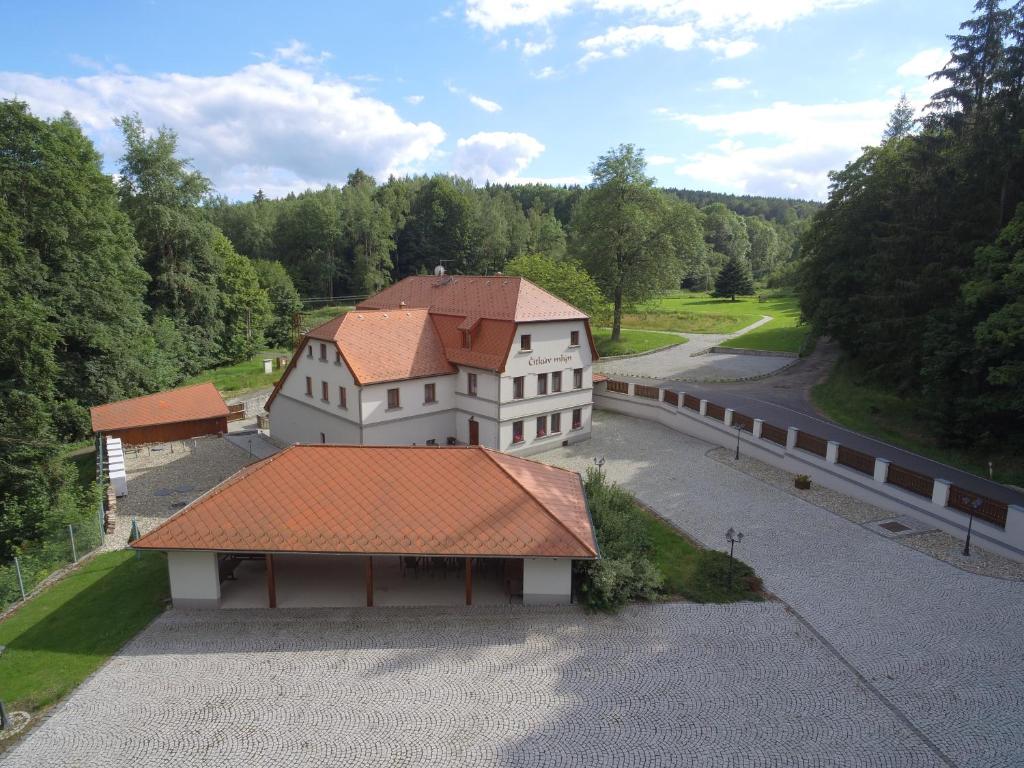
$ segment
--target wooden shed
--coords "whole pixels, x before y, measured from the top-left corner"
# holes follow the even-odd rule
[[[228,406],[212,383],[204,383],[170,390],[93,407],[91,411],[92,426],[95,433],[120,438],[125,446],[173,441],[208,435],[227,433]]]

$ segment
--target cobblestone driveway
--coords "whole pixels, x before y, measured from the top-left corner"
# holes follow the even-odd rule
[[[709,445],[651,422],[600,411],[595,418],[592,441],[538,455],[539,460],[583,470],[595,456],[607,456],[606,475],[633,490],[639,498],[707,545],[724,548],[724,530],[733,525],[746,535],[736,553],[757,568],[769,588],[795,608],[830,644],[940,751],[935,762],[982,768],[1024,766],[1024,584],[966,573],[706,457]]]
[[[228,768],[262,766],[720,766],[934,766],[932,753],[780,603],[720,607],[679,604],[630,608],[617,617],[587,616],[573,609],[511,608],[172,612],[164,615],[94,676],[3,762],[8,767],[206,766]]]

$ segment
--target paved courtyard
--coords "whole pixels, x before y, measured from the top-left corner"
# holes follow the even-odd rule
[[[737,554],[754,566],[771,589],[803,616],[828,643],[938,750],[935,764],[984,767],[1024,765],[1024,584],[975,575],[941,562],[718,462],[705,454],[712,446],[653,423],[600,411],[595,418],[593,441],[539,455],[540,460],[582,470],[591,465],[593,456],[607,456],[606,475],[634,491],[639,498],[709,546],[724,548],[724,531],[731,525],[746,534]]]
[[[934,766],[931,751],[779,603],[713,607],[680,604],[633,607],[614,617],[588,616],[574,609],[504,608],[169,612],[136,638],[3,761],[6,767],[208,766],[223,768],[262,766],[767,766],[771,765]]]

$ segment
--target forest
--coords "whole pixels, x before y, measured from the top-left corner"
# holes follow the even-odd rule
[[[832,175],[829,201],[813,219],[804,241],[798,280],[803,314],[817,333],[835,338],[869,379],[903,394],[923,398],[922,426],[950,446],[1003,450],[1009,455],[1024,445],[1024,193],[1024,3],[1005,8],[996,0],[979,0],[973,15],[952,36],[949,64],[932,76],[940,86],[920,120],[904,99],[894,110],[881,142]]]

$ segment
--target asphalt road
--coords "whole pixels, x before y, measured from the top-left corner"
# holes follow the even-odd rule
[[[810,358],[778,375],[755,381],[717,384],[697,384],[663,381],[658,384],[665,389],[688,393],[784,428],[793,426],[818,436],[891,461],[919,473],[949,481],[961,487],[1007,503],[1024,506],[1024,492],[1015,489],[897,447],[883,441],[850,430],[822,417],[814,407],[809,398],[809,388],[822,379],[834,363],[838,353],[830,344],[819,343],[818,348]]]

